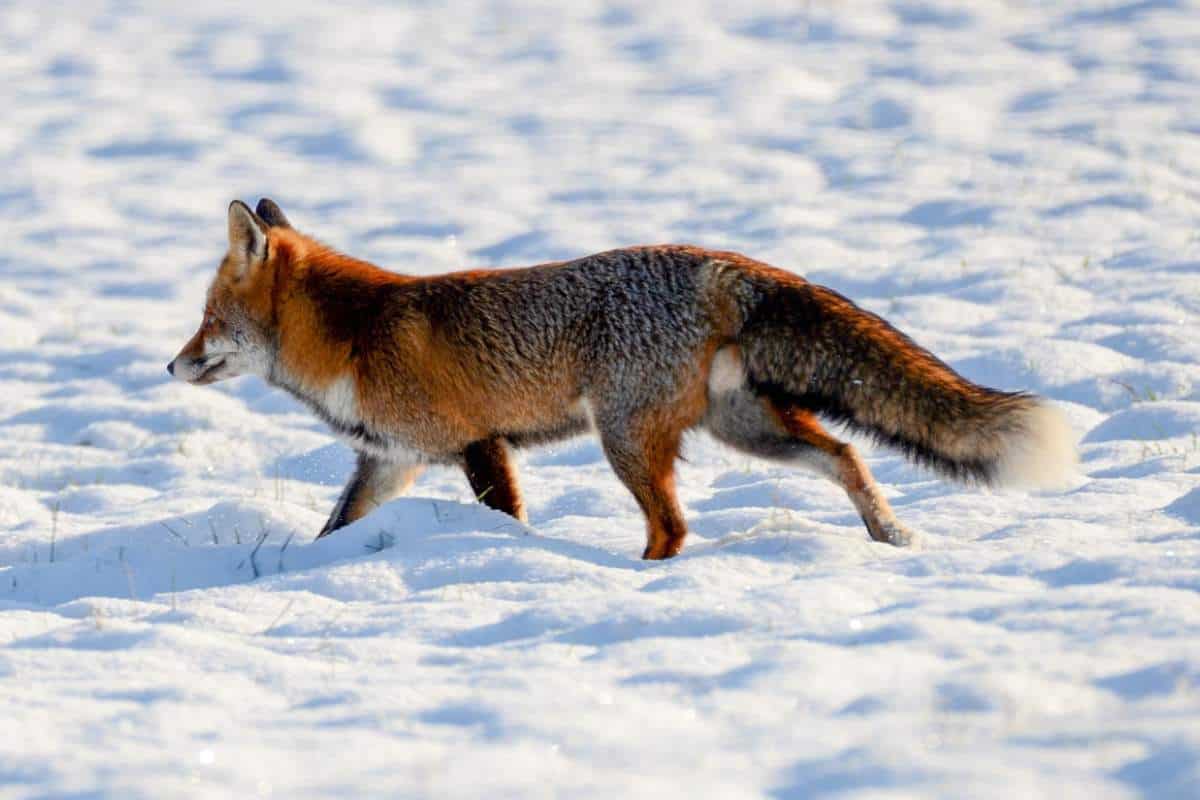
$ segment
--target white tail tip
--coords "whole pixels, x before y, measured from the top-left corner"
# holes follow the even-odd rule
[[[1077,439],[1061,410],[1044,400],[1040,399],[1020,412],[1019,429],[1007,437],[997,463],[996,482],[1000,485],[1021,488],[1062,488],[1069,484],[1076,475],[1078,470]]]

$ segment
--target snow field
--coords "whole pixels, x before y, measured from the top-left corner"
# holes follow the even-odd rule
[[[77,3],[61,10],[23,1],[0,7],[0,223],[0,709],[0,797],[989,797],[1188,798],[1200,795],[1200,245],[1200,14],[1187,2],[876,2],[603,4],[481,0],[451,4]],[[943,483],[880,450],[867,458],[901,520],[923,536],[919,552],[873,544],[837,487],[801,471],[745,458],[697,436],[677,478],[692,533],[679,559],[641,563],[642,517],[589,438],[521,455],[529,527],[474,504],[462,475],[433,469],[404,497],[328,539],[312,542],[351,465],[351,455],[294,401],[250,378],[202,389],[172,383],[163,367],[198,324],[204,290],[222,253],[227,202],[273,196],[297,226],[352,254],[409,273],[544,261],[637,242],[681,241],[740,250],[833,287],[886,317],[975,381],[1050,397],[1080,439],[1080,478],[1063,493],[979,492]]]

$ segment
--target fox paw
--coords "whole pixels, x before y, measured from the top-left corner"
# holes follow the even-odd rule
[[[919,548],[920,544],[920,538],[915,532],[897,522],[888,522],[881,525],[884,541],[898,547],[914,548]]]

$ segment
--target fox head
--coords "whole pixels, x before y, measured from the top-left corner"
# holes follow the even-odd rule
[[[278,248],[272,247],[271,229],[290,229],[290,224],[277,205],[264,197],[253,212],[239,200],[231,203],[228,213],[228,250],[208,291],[203,320],[198,330],[168,365],[167,371],[177,378],[200,386],[245,374],[268,376],[276,344],[272,321],[274,307],[273,296],[278,273],[275,262]]]

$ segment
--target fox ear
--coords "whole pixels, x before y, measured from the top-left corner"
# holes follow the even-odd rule
[[[243,203],[235,200],[229,206],[228,219],[229,253],[234,263],[238,265],[238,278],[244,277],[265,260],[267,251],[267,241],[266,237],[267,225]]]
[[[275,202],[268,198],[261,198],[258,203],[255,212],[269,227],[291,228],[292,227],[289,221],[280,208]]]

